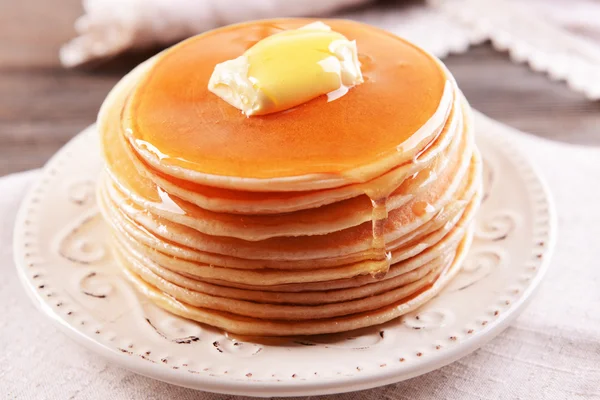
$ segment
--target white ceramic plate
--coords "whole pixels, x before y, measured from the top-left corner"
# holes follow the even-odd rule
[[[15,236],[16,265],[27,291],[44,312],[69,335],[87,347],[126,368],[147,376],[179,385],[214,392],[260,396],[289,396],[334,393],[364,389],[400,381],[431,371],[468,354],[504,330],[522,309],[545,273],[554,237],[554,218],[549,198],[538,176],[524,158],[505,141],[503,126],[477,115],[477,140],[484,157],[486,196],[478,217],[474,243],[462,271],[441,294],[417,311],[384,325],[352,333],[307,338],[268,340],[258,343],[229,338],[220,331],[170,315],[139,296],[123,279],[107,247],[107,230],[97,210],[95,200],[95,181],[102,167],[95,127],[88,128],[63,148],[47,165],[41,178],[24,201],[17,220]]]

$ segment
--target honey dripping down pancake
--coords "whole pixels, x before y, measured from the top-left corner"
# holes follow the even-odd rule
[[[106,169],[98,184],[98,203],[111,231],[114,253],[126,278],[145,296],[169,312],[240,335],[275,336],[323,334],[356,329],[389,321],[419,307],[441,291],[460,268],[470,244],[471,227],[481,199],[481,160],[475,144],[471,110],[451,75],[440,61],[404,40],[382,30],[356,22],[336,20],[279,19],[228,26],[185,40],[138,66],[115,86],[101,107],[98,123]]]

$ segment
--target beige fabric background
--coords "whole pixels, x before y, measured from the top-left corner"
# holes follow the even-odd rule
[[[554,198],[559,218],[558,242],[547,278],[529,306],[510,328],[478,351],[444,368],[405,382],[376,389],[341,395],[317,397],[329,400],[465,399],[600,399],[600,208],[600,148],[587,148],[549,142],[516,132],[513,138],[544,174]],[[0,398],[19,399],[163,399],[202,400],[235,399],[231,396],[208,394],[174,386],[137,375],[110,364],[72,341],[52,326],[52,322],[36,310],[22,288],[12,260],[11,240],[14,217],[20,200],[37,173],[31,172],[0,178],[0,350]]]

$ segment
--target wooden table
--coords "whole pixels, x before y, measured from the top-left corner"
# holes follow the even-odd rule
[[[124,57],[104,68],[93,71],[73,71],[64,69],[58,64],[57,55],[59,45],[73,36],[73,22],[82,12],[79,0],[62,0],[58,2],[42,0],[0,0],[0,175],[42,166],[49,157],[74,135],[95,120],[97,111],[106,94],[122,75],[143,59],[144,55]],[[487,44],[474,48],[465,55],[453,55],[445,60],[473,106],[488,115],[512,126],[550,139],[589,145],[600,145],[600,102],[589,102],[581,95],[570,91],[564,84],[549,81],[545,76],[531,72],[526,66],[511,63],[506,54],[497,53]]]

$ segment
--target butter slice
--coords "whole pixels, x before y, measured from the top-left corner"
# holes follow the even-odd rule
[[[238,58],[217,64],[209,81],[208,87],[210,91],[241,111],[247,116],[269,114],[292,108],[322,95],[327,95],[330,102],[344,95],[350,88],[363,82],[355,41],[349,41],[345,36],[331,30],[329,26],[321,22],[316,22],[297,29],[284,31],[265,38],[257,43]]]

